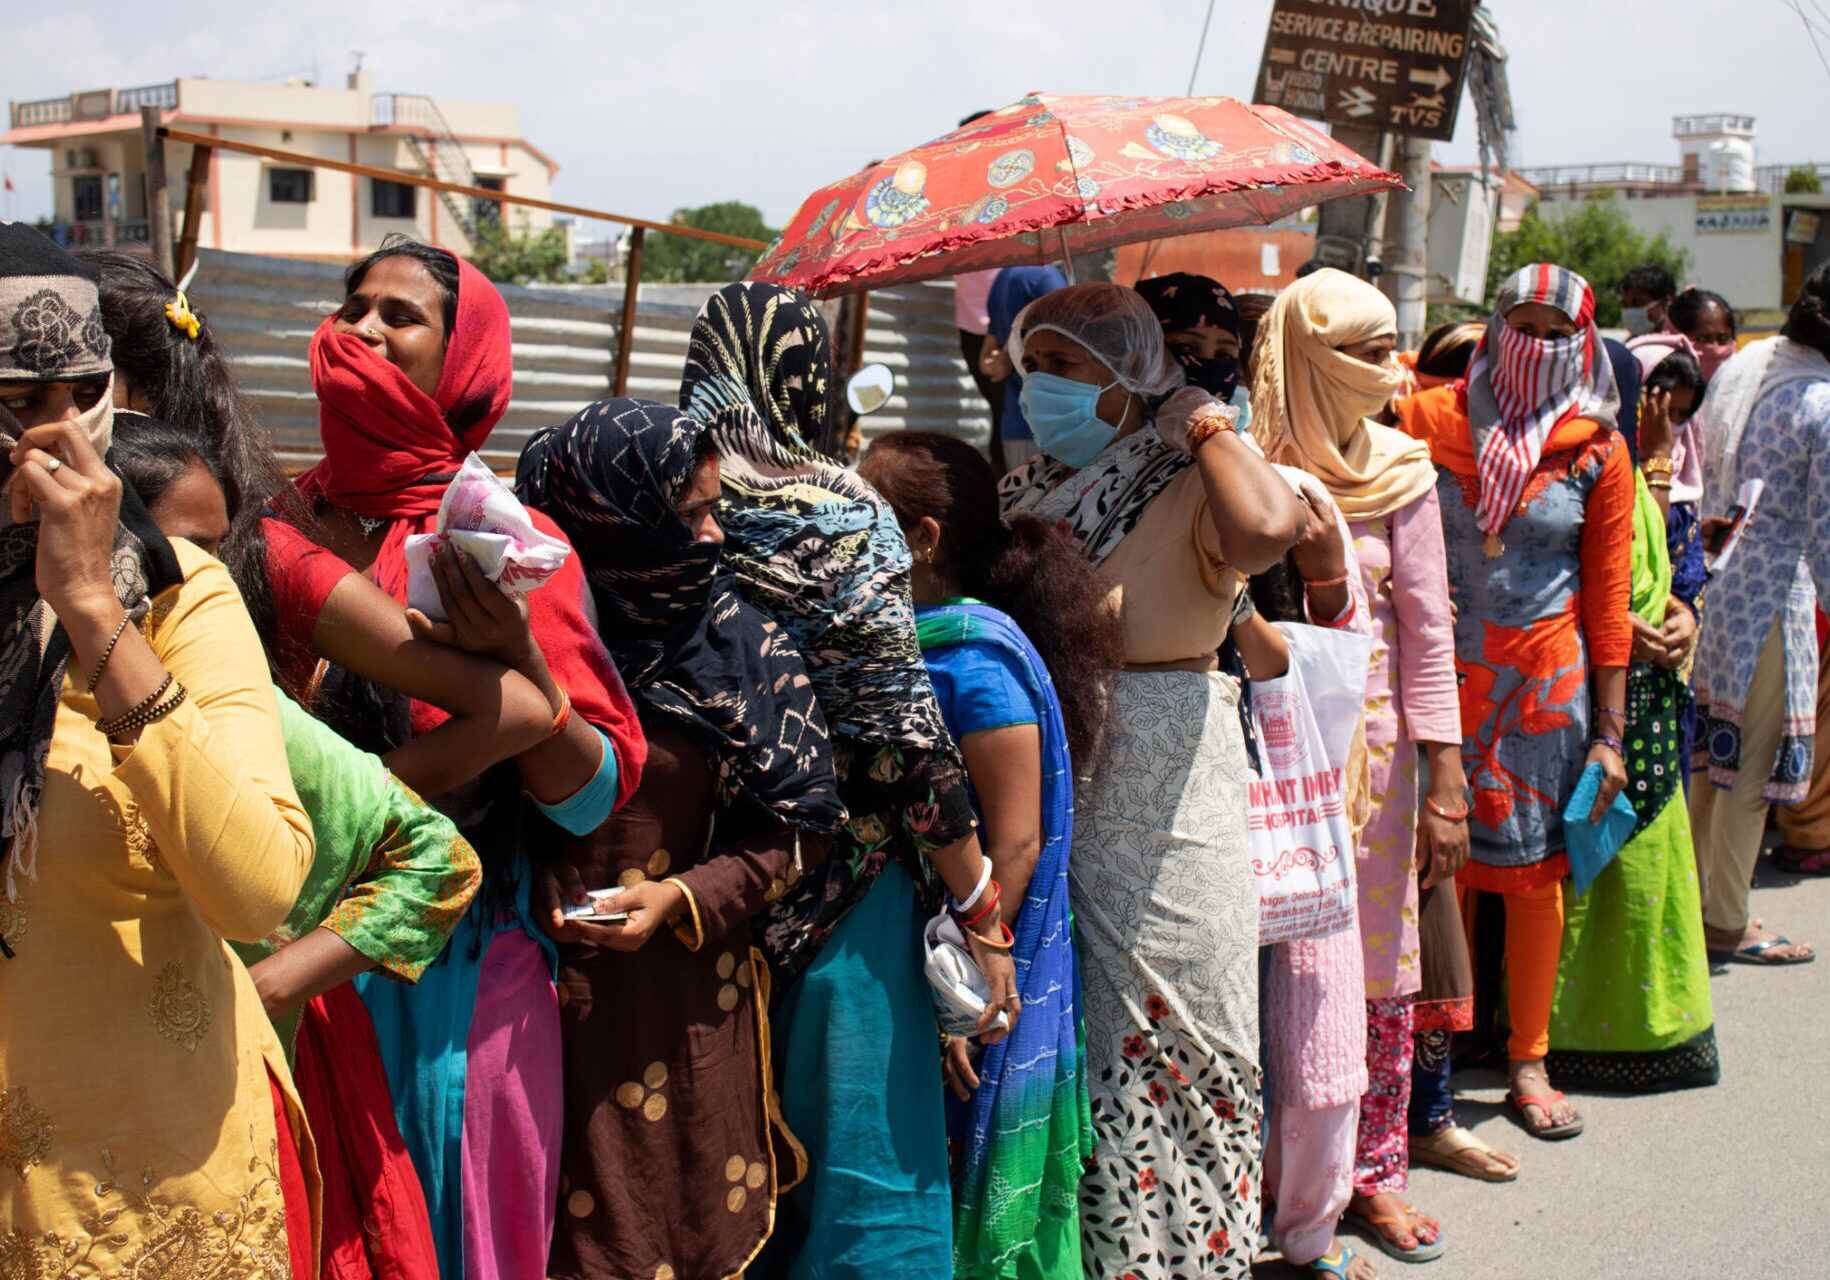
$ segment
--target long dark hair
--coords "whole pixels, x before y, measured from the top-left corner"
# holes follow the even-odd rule
[[[1814,349],[1830,359],[1830,261],[1819,266],[1807,279],[1790,309],[1782,332],[1784,337]]]
[[[1007,613],[1034,645],[1048,669],[1061,705],[1069,748],[1079,771],[1096,766],[1106,739],[1109,679],[1123,664],[1123,635],[1120,617],[1106,605],[1107,584],[1068,531],[1032,517],[1019,517],[1007,524],[999,520],[996,477],[986,459],[965,441],[936,432],[898,431],[874,441],[858,471],[886,498],[906,530],[925,516],[935,519],[942,529],[941,555],[963,591]]]
[[[194,338],[167,316],[166,307],[174,303],[178,292],[172,280],[145,259],[113,250],[90,250],[77,256],[98,271],[102,321],[111,343],[114,367],[128,378],[132,390],[145,397],[147,415],[207,436],[231,513],[256,506],[284,487],[284,478],[277,465],[270,438],[250,410],[207,318],[198,313],[199,328]]]
[[[139,414],[119,413],[116,418],[108,460],[111,466],[133,490],[148,510],[158,505],[172,484],[193,464],[201,464],[218,483],[222,485],[222,469],[209,436],[203,432]]]

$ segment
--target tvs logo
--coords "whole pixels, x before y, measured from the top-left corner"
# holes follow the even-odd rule
[[[1296,694],[1278,691],[1264,691],[1253,694],[1253,709],[1258,725],[1260,739],[1270,765],[1282,773],[1307,767],[1309,759],[1308,742],[1302,728],[1304,708],[1301,700]]]

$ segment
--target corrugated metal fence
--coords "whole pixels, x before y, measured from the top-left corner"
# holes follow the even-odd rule
[[[311,388],[307,355],[311,333],[342,298],[340,265],[206,250],[191,295],[229,353],[236,372],[286,462],[305,465],[319,457],[316,404]],[[510,408],[486,447],[494,462],[510,462],[533,430],[562,421],[588,403],[609,394],[622,296],[620,285],[548,287],[501,286],[512,320],[515,385]],[[897,393],[883,409],[863,420],[867,436],[904,427],[943,431],[985,444],[989,415],[961,361],[953,318],[950,282],[887,289],[871,295],[864,359],[886,364],[896,373]],[[691,325],[715,285],[640,285],[628,394],[675,404]]]

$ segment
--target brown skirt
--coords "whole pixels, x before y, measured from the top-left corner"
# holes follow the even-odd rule
[[[1421,988],[1414,1002],[1415,1031],[1467,1031],[1473,1027],[1474,980],[1455,882],[1451,880],[1420,891],[1419,924]]]

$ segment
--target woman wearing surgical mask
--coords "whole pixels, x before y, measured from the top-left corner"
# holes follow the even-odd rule
[[[1146,299],[1162,324],[1168,347],[1182,367],[1188,382],[1239,410],[1239,430],[1249,430],[1252,410],[1243,364],[1241,312],[1226,287],[1208,277],[1179,272],[1139,281],[1134,288]]]
[[[1561,880],[1569,872],[1562,815],[1587,764],[1599,766],[1601,781],[1589,818],[1598,820],[1625,785],[1626,671],[1632,645],[1629,609],[1634,481],[1626,443],[1615,427],[1619,401],[1612,369],[1593,322],[1594,293],[1582,276],[1550,264],[1532,264],[1506,280],[1466,381],[1420,393],[1400,404],[1401,426],[1428,445],[1436,467],[1451,590],[1459,608],[1455,623],[1463,741],[1473,793],[1470,817],[1471,861],[1459,874],[1460,887],[1504,896],[1509,1019],[1510,1103],[1529,1134],[1546,1139],[1574,1137],[1583,1126],[1575,1107],[1550,1087],[1544,1064],[1563,927]]]
[[[1012,331],[1012,356],[1023,373],[1023,408],[1043,454],[1000,485],[1004,513],[1063,523],[1113,584],[1109,600],[1122,619],[1125,668],[1114,679],[1106,760],[1095,776],[1079,778],[1069,885],[1082,961],[1089,1080],[1097,1151],[1080,1186],[1083,1252],[1089,1274],[1123,1275],[1142,1257],[1155,1276],[1246,1276],[1259,1228],[1257,896],[1245,849],[1246,760],[1235,681],[1216,670],[1242,578],[1277,563],[1308,525],[1308,509],[1205,394],[1187,393],[1171,402],[1194,412],[1156,411],[1156,401],[1185,382],[1148,304],[1132,289],[1100,282],[1061,289],[1027,306]]]
[[[1367,1091],[1355,1104],[1323,1108],[1304,1098],[1279,1108],[1274,1150],[1290,1150],[1279,1172],[1319,1166],[1317,1147],[1339,1146],[1340,1183],[1319,1196],[1279,1195],[1280,1218],[1319,1198],[1338,1211],[1349,1206],[1347,1169],[1352,1168],[1352,1213],[1369,1224],[1381,1248],[1404,1261],[1422,1261],[1442,1253],[1437,1224],[1403,1200],[1408,1174],[1406,1114],[1411,1080],[1412,1001],[1421,988],[1418,884],[1450,881],[1468,857],[1467,808],[1455,666],[1455,647],[1436,473],[1425,443],[1375,421],[1406,379],[1394,357],[1397,316],[1380,290],[1344,272],[1323,268],[1285,289],[1262,324],[1254,388],[1255,434],[1273,461],[1301,468],[1321,480],[1349,522],[1375,640],[1366,704],[1366,735],[1375,815],[1361,834],[1356,862],[1365,998]]]

